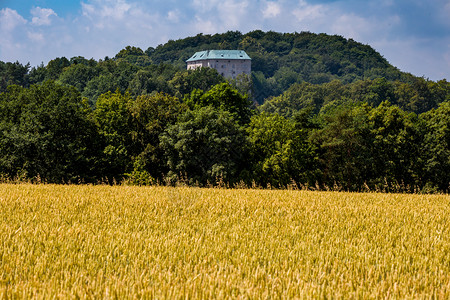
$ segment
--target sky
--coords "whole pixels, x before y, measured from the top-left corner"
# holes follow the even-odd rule
[[[450,79],[450,0],[174,0],[0,0],[0,61],[19,62],[36,66],[58,57],[83,56],[87,58],[102,59],[107,56],[112,57],[128,45],[139,47],[144,50],[174,40],[202,33],[207,34],[222,33],[232,29],[245,33],[258,29],[265,31],[290,32],[310,31],[316,33],[337,34],[371,46],[399,69],[431,80]]]

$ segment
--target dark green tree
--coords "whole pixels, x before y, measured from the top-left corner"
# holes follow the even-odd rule
[[[131,158],[130,149],[132,142],[130,131],[131,127],[131,115],[128,109],[132,101],[131,96],[127,93],[123,94],[118,91],[114,93],[110,92],[100,95],[96,103],[96,107],[92,115],[96,125],[100,138],[102,153],[98,171],[110,182],[114,180],[120,181],[131,168]]]
[[[215,69],[211,68],[197,68],[199,69],[182,71],[176,73],[172,80],[170,80],[170,84],[174,90],[174,95],[182,99],[185,95],[189,95],[193,90],[198,89],[205,91],[207,91],[217,84],[225,82],[225,79],[221,76],[218,73]]]
[[[222,179],[225,183],[233,183],[238,181],[245,156],[246,142],[245,135],[243,130],[228,111],[217,109],[211,106],[205,106],[192,110],[188,110],[181,116],[176,124],[169,126],[161,137],[161,145],[167,156],[167,165],[169,169],[168,178],[174,181],[179,180],[186,177],[191,184],[199,183],[200,185],[213,184]]]
[[[194,90],[191,94],[189,98],[185,98],[186,104],[192,109],[195,107],[199,107],[212,106],[219,109],[229,111],[239,123],[244,124],[248,123],[253,112],[251,108],[252,104],[248,97],[241,94],[228,83],[221,83],[212,87],[210,90],[203,94],[198,90]]]
[[[420,150],[423,143],[423,138],[418,126],[418,117],[413,113],[408,113],[393,105],[386,101],[382,103],[376,108],[371,111],[368,121],[373,139],[372,149],[373,163],[372,168],[376,175],[376,179],[380,185],[386,182],[390,184],[398,184],[403,186],[410,191],[421,184],[420,176],[422,163],[420,157]]]
[[[62,84],[73,86],[81,93],[83,92],[88,82],[98,75],[95,68],[82,63],[77,63],[70,66],[64,69],[62,73],[59,77],[58,82]]]
[[[13,63],[9,62],[3,63],[5,62],[0,61],[0,93],[6,91],[7,86],[12,85],[19,85],[24,87],[28,85],[28,72],[31,64],[23,65],[18,62]]]
[[[423,154],[425,166],[425,179],[428,185],[427,187],[441,191],[448,192],[450,188],[450,115],[450,102],[443,102],[437,109],[434,109],[420,116],[425,122],[426,126],[426,132],[423,145],[420,146],[423,148]]]
[[[131,149],[133,161],[135,166],[133,172],[146,172],[156,179],[163,180],[164,175],[169,171],[166,164],[164,156],[164,151],[160,144],[160,136],[166,130],[168,126],[175,124],[179,115],[186,110],[186,106],[180,102],[177,98],[161,93],[150,95],[143,95],[138,97],[135,101],[131,102],[129,108],[132,118],[131,136],[133,144]]]
[[[46,67],[48,72],[47,75],[48,77],[45,79],[50,79],[54,80],[58,79],[60,75],[66,67],[70,66],[70,62],[66,57],[62,57],[60,58],[56,58],[50,61],[49,62]]]
[[[90,181],[95,179],[93,167],[96,156],[95,142],[97,138],[95,127],[88,117],[90,109],[87,103],[83,102],[79,93],[76,89],[69,87],[61,87],[50,80],[41,85],[32,85],[29,89],[21,88],[17,86],[10,86],[7,92],[0,95],[0,172],[12,178],[18,174],[25,174],[29,178],[35,178],[39,176],[46,181],[56,183],[67,182]]]
[[[121,50],[115,57],[116,60],[124,60],[134,65],[142,66],[146,66],[151,64],[151,60],[145,52],[141,49],[137,47],[127,46],[126,48]]]
[[[366,104],[356,106],[354,105],[342,104],[323,110],[319,116],[320,128],[313,131],[310,138],[312,143],[317,146],[320,163],[319,169],[321,174],[319,183],[332,187],[336,185],[347,190],[356,190],[362,187],[366,183],[375,177],[372,170],[373,160],[373,155],[371,149],[373,139],[369,125],[368,119],[372,108]]]
[[[246,130],[249,138],[250,150],[250,156],[252,180],[263,186],[270,185],[276,187],[280,187],[285,186],[294,182],[308,185],[314,182],[312,174],[314,165],[315,164],[313,151],[307,139],[307,132],[302,128],[296,126],[296,123],[277,114],[273,114],[261,113],[263,114],[253,116]]]

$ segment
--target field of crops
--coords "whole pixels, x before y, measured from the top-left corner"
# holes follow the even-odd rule
[[[72,186],[17,184],[2,184],[0,188],[0,298],[140,298],[325,298],[420,298],[425,297],[450,298],[450,195],[363,194],[326,192],[186,188],[106,186]]]

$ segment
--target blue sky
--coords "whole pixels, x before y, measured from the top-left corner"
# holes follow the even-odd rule
[[[144,50],[172,40],[202,33],[206,34],[221,33],[230,30],[238,30],[244,33],[255,29],[291,32],[311,31],[317,33],[338,34],[372,46],[394,65],[404,71],[433,80],[450,79],[450,0],[261,0],[52,0],[0,0],[0,60],[30,62],[32,66],[47,62],[54,58],[64,56],[68,58],[79,55],[97,59],[113,56],[127,45],[138,46]]]

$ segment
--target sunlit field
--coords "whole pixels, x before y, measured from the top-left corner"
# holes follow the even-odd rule
[[[450,195],[364,194],[328,192],[184,188],[152,187],[3,184],[0,188],[0,298],[171,298],[349,298],[437,298],[446,299],[450,298]]]

